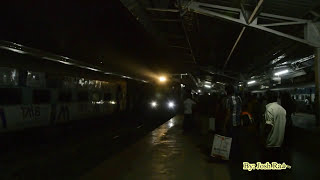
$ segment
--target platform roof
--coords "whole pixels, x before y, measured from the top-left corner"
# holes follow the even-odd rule
[[[145,9],[154,28],[158,30],[169,46],[178,58],[184,64],[180,70],[187,69],[191,67],[195,70],[194,74],[204,77],[214,74],[222,74],[226,77],[232,77],[244,81],[253,76],[267,75],[275,69],[286,64],[291,67],[291,63],[313,55],[313,45],[305,41],[304,28],[307,23],[319,21],[319,9],[320,2],[311,0],[292,0],[288,1],[282,0],[221,0],[175,1],[137,0]],[[251,14],[253,27],[241,22],[241,13],[244,14],[243,18],[249,21]],[[309,63],[304,68],[311,68],[313,66]]]
[[[147,79],[160,72],[167,72],[172,74],[191,73],[195,78],[229,82],[246,81],[249,77],[267,75],[273,70],[287,64],[312,71],[312,64],[309,60],[301,62],[303,58],[310,57],[313,53],[313,49],[304,38],[304,23],[319,21],[319,9],[320,1],[310,0],[267,0],[263,1],[253,0],[201,0],[197,1],[145,0],[120,0],[122,1],[98,2],[81,2],[77,1],[59,2],[54,1],[50,2],[35,1],[34,3],[26,2],[6,2],[1,8],[1,14],[0,18],[4,28],[0,29],[0,39],[9,42],[13,42],[80,61],[105,70],[139,77]],[[289,36],[289,38],[264,30],[259,27],[243,24],[240,18],[249,19],[253,13],[258,25],[277,24],[269,29]],[[218,13],[228,18],[221,18],[214,17],[209,13]],[[277,17],[283,16],[294,20],[287,20]],[[204,3],[193,7],[191,3]],[[243,27],[246,27],[240,38]],[[264,13],[265,17],[258,17]],[[230,21],[228,17],[235,19]],[[202,8],[200,12],[197,8]]]

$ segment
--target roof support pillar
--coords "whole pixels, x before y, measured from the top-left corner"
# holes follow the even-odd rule
[[[320,126],[320,47],[316,47],[315,50],[315,69],[314,67],[315,71],[315,104],[316,122],[317,126]]]
[[[315,60],[314,58],[315,64],[314,62],[315,80],[315,106],[316,120],[317,126],[320,126],[320,46],[314,46]],[[314,43],[318,45],[320,44],[320,22],[313,23],[309,22],[305,27],[305,38],[309,41]]]

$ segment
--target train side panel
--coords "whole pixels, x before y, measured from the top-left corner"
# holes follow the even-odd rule
[[[2,78],[0,82],[0,92],[2,95],[0,101],[0,132],[5,132],[21,130],[28,128],[48,126],[79,120],[98,118],[117,112],[126,110],[126,93],[127,89],[125,80],[117,80],[103,81],[72,77],[58,77],[42,73],[27,71],[26,76],[21,79],[20,75],[18,79],[19,70],[11,68],[0,68]]]

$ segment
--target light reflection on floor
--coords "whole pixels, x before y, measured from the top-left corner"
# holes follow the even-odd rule
[[[108,170],[112,168],[117,168],[116,163],[121,164],[119,173],[116,177],[124,177],[122,179],[247,179],[245,180],[259,178],[263,175],[255,176],[258,174],[244,172],[242,169],[242,164],[231,161],[225,162],[212,162],[207,159],[208,154],[200,149],[197,145],[202,144],[207,145],[207,137],[194,135],[183,134],[182,127],[182,117],[176,116],[155,130],[128,150],[113,157],[113,161],[107,161],[105,166],[97,170],[102,173],[89,173],[93,175],[101,174],[106,177],[110,177]],[[281,174],[280,178],[285,180],[290,179],[320,179],[318,171],[319,167],[318,163],[319,161],[318,155],[319,143],[315,140],[319,137],[301,128],[294,128],[293,144],[290,148],[287,155],[291,156],[289,163],[292,167],[291,171]],[[246,159],[250,162],[255,162],[260,161],[262,151],[259,144],[255,136],[255,132],[251,132],[243,133],[243,142],[241,145]],[[300,121],[306,124],[307,118],[302,116]]]
[[[173,122],[175,122],[173,117],[170,121],[169,119],[168,126],[169,129],[173,127],[175,123]]]
[[[162,125],[157,129],[153,131],[152,130],[152,135],[151,142],[154,146],[155,145],[162,143],[161,140],[167,133],[169,129],[170,129],[175,126],[177,119],[176,121],[176,117],[175,117],[171,119],[166,123]]]

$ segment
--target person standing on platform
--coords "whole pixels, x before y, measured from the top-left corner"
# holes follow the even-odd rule
[[[184,132],[188,131],[192,128],[193,120],[193,109],[195,104],[196,106],[196,102],[192,99],[191,90],[187,90],[186,93],[186,98],[183,103],[184,105],[184,115],[183,128]]]
[[[273,148],[277,149],[281,148],[284,138],[286,123],[286,111],[282,106],[277,103],[277,96],[273,93],[275,92],[267,91],[266,96],[267,94],[267,98],[268,104],[266,105],[265,118],[265,122],[266,142],[266,148],[275,149]]]
[[[266,139],[265,144],[265,151],[263,155],[263,158],[264,162],[268,162],[270,163],[274,162],[283,163],[284,161],[284,154],[282,154],[282,146],[284,138],[286,125],[286,111],[282,106],[277,103],[277,96],[274,92],[268,91],[266,93],[268,104],[266,105],[265,118],[265,135]],[[274,179],[278,177],[278,176],[277,172],[273,171],[266,174],[266,176],[274,178]]]
[[[297,102],[294,96],[291,96],[292,101],[294,106],[293,111],[293,115],[295,115],[297,111]]]
[[[226,136],[232,137],[232,142],[230,154],[231,158],[240,157],[240,148],[239,139],[240,141],[239,135],[240,137],[241,113],[242,101],[240,97],[235,95],[235,91],[233,86],[229,85],[225,88],[226,94],[227,92],[227,97],[225,105],[226,107],[226,115],[224,125],[224,132]]]
[[[285,131],[284,144],[286,145],[290,145],[291,136],[291,132],[293,124],[292,119],[292,114],[293,114],[295,110],[295,106],[294,102],[291,97],[289,93],[290,92],[285,92],[282,94],[281,101],[281,105],[286,111],[286,127]]]

